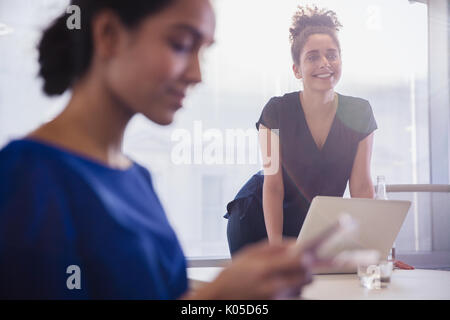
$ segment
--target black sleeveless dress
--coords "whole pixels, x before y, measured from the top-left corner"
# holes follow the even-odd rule
[[[283,235],[287,237],[297,237],[301,228],[312,200],[316,195],[343,197],[352,169],[359,142],[376,129],[377,125],[369,102],[363,99],[338,94],[338,107],[327,138],[322,148],[318,148],[308,127],[303,109],[300,102],[299,91],[271,98],[264,108],[259,120],[256,124],[257,130],[261,124],[270,129],[278,129],[281,151],[283,180],[285,193],[283,204]],[[264,179],[263,171],[260,171],[252,176],[237,194],[234,200],[228,203],[227,212],[224,217],[228,219],[227,233],[229,248],[232,255],[246,245],[267,238],[262,205],[262,187]]]

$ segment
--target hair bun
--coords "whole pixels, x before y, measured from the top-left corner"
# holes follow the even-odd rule
[[[122,0],[73,0],[69,2],[82,10],[81,19],[82,28],[70,30],[67,25],[67,19],[71,16],[65,12],[57,19],[45,30],[38,46],[40,67],[39,74],[44,80],[43,90],[48,95],[58,95],[63,93],[84,76],[89,69],[94,52],[94,45],[92,35],[92,22],[95,16],[100,12],[104,10],[111,10],[121,21],[126,27],[131,28],[136,27],[144,18],[157,13],[172,4],[175,0],[134,0],[132,5]]]
[[[290,34],[290,41],[293,42],[295,38],[307,28],[310,27],[326,27],[331,29],[334,31],[339,31],[339,28],[343,26],[341,24],[338,20],[335,12],[331,10],[324,9],[320,9],[316,6],[298,6],[298,10],[294,15],[292,19],[292,25],[289,30]]]
[[[63,14],[52,24],[45,30],[38,46],[39,56],[39,62],[40,66],[39,75],[43,78],[44,82],[43,90],[48,95],[58,95],[64,93],[70,86],[73,80],[74,74],[74,69],[72,55],[72,44],[70,31],[67,29],[66,22],[66,14]]]

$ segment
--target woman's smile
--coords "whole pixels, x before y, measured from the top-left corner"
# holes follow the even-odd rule
[[[332,72],[330,73],[326,73],[316,74],[312,76],[318,78],[322,79],[326,79],[330,78],[335,74]]]

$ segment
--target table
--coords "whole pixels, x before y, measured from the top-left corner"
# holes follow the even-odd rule
[[[376,300],[380,299],[387,300],[450,300],[450,271],[443,271],[419,269],[411,270],[399,270],[397,269],[393,271],[390,285],[386,288],[370,290],[360,286],[358,276],[354,274],[315,275],[313,283],[305,287],[302,294],[302,299],[333,300]],[[188,277],[193,288],[197,288],[202,285],[213,280],[222,269],[218,266],[213,268],[188,268]]]

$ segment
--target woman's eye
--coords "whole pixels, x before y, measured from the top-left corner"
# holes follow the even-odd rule
[[[171,45],[174,50],[174,51],[179,52],[186,52],[188,51],[188,47],[185,45],[176,43],[172,43]]]
[[[336,60],[337,59],[337,55],[335,54],[329,54],[328,56],[327,54],[327,59],[330,60]]]
[[[316,55],[312,55],[314,56],[309,56],[307,59],[307,60],[313,62],[311,61],[316,61],[318,58],[318,56]]]
[[[178,53],[187,53],[191,51],[192,49],[192,45],[189,43],[177,41],[172,41],[170,44],[173,50]]]

